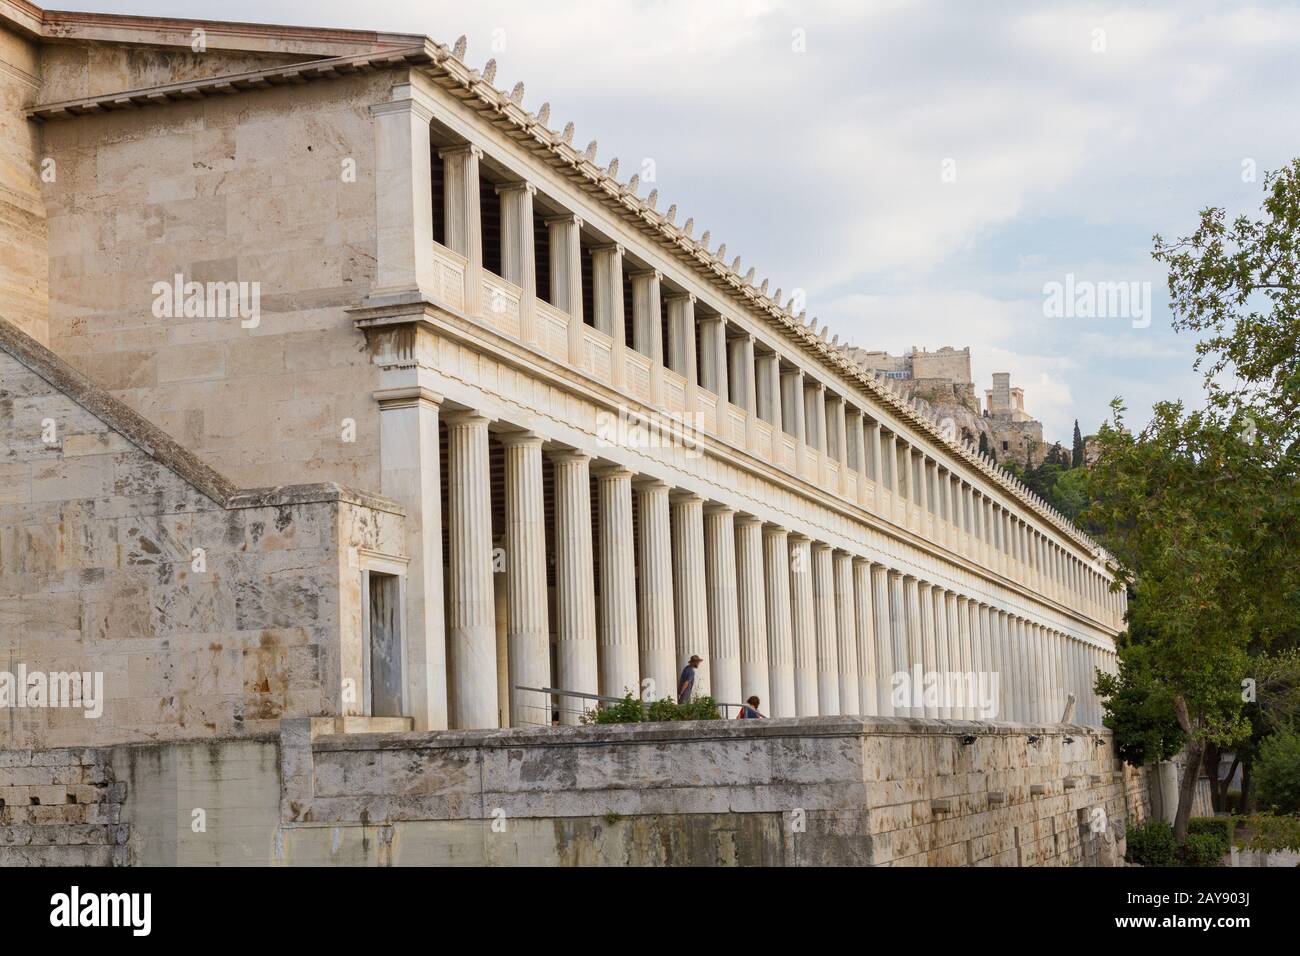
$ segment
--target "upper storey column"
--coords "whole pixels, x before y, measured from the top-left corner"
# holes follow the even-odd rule
[[[526,342],[537,342],[537,336],[533,317],[536,294],[535,237],[533,215],[533,198],[537,190],[530,182],[516,182],[495,187],[500,200],[501,256],[503,278],[522,289],[520,308],[522,339]]]
[[[582,221],[577,215],[567,214],[560,216],[548,217],[545,221],[548,231],[551,304],[567,313],[570,317],[568,328],[568,357],[571,365],[580,365],[582,352],[582,330],[584,326],[580,236]]]
[[[615,387],[624,388],[626,379],[625,344],[625,318],[623,284],[623,247],[615,242],[592,248],[594,327],[612,338],[612,383]]]
[[[633,300],[633,344],[636,351],[650,359],[650,373],[651,403],[657,406],[661,403],[663,354],[663,337],[661,325],[661,274],[658,270],[650,269],[631,273]]]
[[[700,364],[700,385],[717,396],[719,403],[719,431],[723,430],[721,423],[724,419],[725,405],[721,404],[729,399],[726,345],[725,318],[719,314],[700,320],[701,329],[700,344],[703,351]]]
[[[697,409],[696,394],[698,383],[698,362],[696,349],[695,296],[689,293],[668,293],[665,297],[668,319],[669,351],[668,361],[671,367],[686,378],[686,407],[689,413]]]
[[[757,371],[756,384],[756,406],[758,415],[773,426],[778,433],[783,424],[782,409],[780,359],[776,353],[767,353],[756,360]]]
[[[804,373],[797,369],[782,374],[781,378],[784,427],[801,444],[806,441],[804,390]]]
[[[482,154],[480,147],[470,144],[440,150],[439,155],[443,162],[444,178],[444,221],[447,246],[467,259],[465,282],[465,311],[472,315],[481,315],[481,294],[482,250],[479,165]]]
[[[430,135],[431,109],[408,83],[393,88],[391,101],[371,106],[376,138],[376,277],[371,297],[404,292],[417,292],[428,298],[438,286],[434,261]]]

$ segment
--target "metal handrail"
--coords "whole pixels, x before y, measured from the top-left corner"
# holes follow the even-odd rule
[[[521,685],[515,685],[515,689],[519,690],[545,694],[552,697],[571,697],[609,703],[620,703],[626,698],[582,692],[550,687],[532,687]],[[723,719],[729,719],[729,708],[735,708],[738,712],[742,708],[750,705],[715,701],[716,706],[723,709]],[[642,698],[641,703],[644,711],[649,702]]]

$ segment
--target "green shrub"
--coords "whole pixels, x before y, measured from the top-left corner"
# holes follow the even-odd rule
[[[1213,867],[1222,865],[1222,858],[1228,847],[1223,845],[1219,834],[1213,832],[1193,833],[1189,831],[1185,844],[1180,848],[1179,855],[1182,866],[1193,867]]]
[[[1285,851],[1300,852],[1300,816],[1281,816],[1270,814],[1257,814],[1243,819],[1248,828],[1255,832],[1249,846],[1251,850],[1271,851]]]
[[[710,696],[697,697],[681,705],[670,699],[657,700],[644,704],[629,691],[618,703],[604,703],[596,710],[584,714],[581,719],[583,723],[604,725],[625,723],[722,719],[715,702]]]
[[[1148,867],[1168,867],[1177,865],[1176,845],[1171,825],[1164,820],[1152,819],[1142,824],[1127,827],[1125,861]]]
[[[1300,734],[1288,729],[1281,729],[1263,739],[1254,767],[1259,805],[1261,809],[1267,808],[1282,814],[1300,814]]]
[[[1188,819],[1188,834],[1189,840],[1194,835],[1207,835],[1212,836],[1217,840],[1220,847],[1220,854],[1227,853],[1231,846],[1234,829],[1234,818],[1226,817],[1200,817]]]

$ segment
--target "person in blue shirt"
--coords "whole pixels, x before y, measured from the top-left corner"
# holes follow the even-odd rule
[[[684,704],[691,699],[698,665],[702,662],[703,658],[694,654],[683,669],[679,678],[679,683],[677,691],[677,701],[679,705]]]
[[[758,710],[760,703],[760,698],[756,695],[748,697],[745,705],[740,708],[737,719],[761,719],[765,717]]]

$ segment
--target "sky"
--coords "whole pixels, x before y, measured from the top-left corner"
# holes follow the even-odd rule
[[[1205,206],[1256,214],[1266,173],[1300,155],[1295,110],[1300,7],[1284,3],[1183,0],[1137,3],[818,0],[474,0],[311,0],[67,0],[79,10],[423,33],[449,45],[465,33],[470,66],[498,60],[497,88],[524,82],[527,109],[550,101],[552,129],[574,121],[579,148],[597,138],[601,165],[618,156],[621,178],[652,169],[661,211],[671,204],[735,256],[786,293],[802,289],[810,315],[852,344],[897,353],[913,347],[969,346],[980,398],[995,372],[1009,372],[1049,439],[1068,443],[1076,417],[1087,434],[1109,415],[1109,400],[1120,395],[1139,426],[1162,398],[1200,404],[1202,392],[1192,336],[1171,329],[1163,266],[1151,260],[1152,237],[1187,235]],[[1118,282],[1134,293],[1128,306],[1103,292]],[[1093,308],[1075,297],[1102,290]],[[1055,308],[1068,288],[1072,307]],[[1140,309],[1146,282],[1151,308]]]

